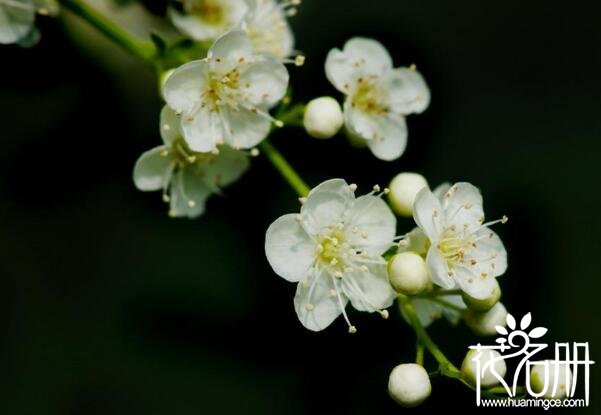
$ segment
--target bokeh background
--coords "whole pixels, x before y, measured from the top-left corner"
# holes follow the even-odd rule
[[[39,19],[44,38],[36,48],[0,47],[0,115],[2,132],[0,158],[0,307],[0,413],[5,414],[374,414],[409,413],[390,401],[385,388],[391,367],[414,358],[414,335],[394,311],[391,320],[350,312],[359,332],[351,337],[341,320],[319,334],[307,332],[297,321],[292,303],[295,287],[274,275],[265,260],[262,243],[267,226],[279,215],[299,209],[295,195],[263,158],[254,159],[252,170],[221,197],[210,199],[206,216],[194,221],[168,219],[159,195],[138,193],[130,177],[137,155],[158,143],[158,114],[161,106],[154,73],[76,22]],[[506,244],[511,266],[501,281],[504,303],[515,316],[532,312],[534,324],[549,327],[548,341],[589,341],[594,359],[599,357],[600,219],[599,161],[601,157],[601,59],[598,3],[580,1],[558,4],[535,0],[502,2],[410,0],[370,1],[348,0],[305,1],[292,21],[298,47],[307,54],[307,66],[291,69],[295,97],[302,100],[335,92],[324,77],[323,64],[327,52],[355,34],[377,38],[389,48],[397,65],[417,64],[432,89],[432,106],[423,114],[409,118],[409,147],[401,159],[390,163],[378,161],[366,151],[350,147],[341,136],[327,142],[312,140],[301,131],[283,128],[273,140],[312,186],[330,177],[343,177],[366,191],[375,183],[385,184],[398,172],[408,170],[422,172],[431,183],[466,180],[482,188],[488,217],[510,216],[509,224],[496,227]],[[413,413],[430,413],[438,409],[473,410],[475,394],[451,380],[435,378],[431,398]],[[431,334],[458,364],[468,345],[478,341],[462,324],[454,330],[441,321],[432,326]],[[591,407],[553,412],[599,414],[601,379],[595,366],[591,376]],[[399,220],[399,233],[411,229],[410,220]]]

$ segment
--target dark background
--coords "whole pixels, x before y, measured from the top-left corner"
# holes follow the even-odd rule
[[[292,304],[295,287],[273,274],[263,255],[265,228],[278,216],[298,209],[295,195],[263,158],[255,159],[251,171],[221,197],[210,199],[207,214],[198,220],[169,220],[159,194],[143,194],[134,188],[130,174],[140,152],[158,144],[158,114],[161,107],[153,71],[71,25],[70,36],[59,22],[41,18],[42,43],[29,51],[9,46],[0,48],[0,111],[2,146],[0,153],[0,310],[0,414],[372,414],[409,413],[389,400],[385,387],[391,367],[414,358],[414,334],[393,311],[390,321],[350,311],[359,333],[349,336],[342,320],[318,335],[305,330],[297,320]],[[599,357],[600,195],[599,187],[601,66],[599,8],[594,2],[506,1],[502,2],[398,0],[380,1],[305,1],[293,22],[298,48],[307,53],[307,66],[290,70],[297,99],[336,93],[324,77],[323,64],[327,51],[355,35],[375,37],[387,45],[397,65],[416,63],[432,89],[432,105],[425,114],[409,117],[409,146],[403,157],[391,164],[377,160],[366,150],[351,149],[342,137],[326,142],[311,139],[302,132],[284,128],[273,140],[312,186],[334,176],[358,183],[363,192],[405,170],[420,171],[434,185],[444,181],[467,180],[482,188],[488,218],[509,215],[509,224],[496,227],[508,249],[510,269],[501,279],[504,303],[516,317],[532,311],[534,323],[550,328],[546,341],[589,341],[594,359]],[[452,380],[435,378],[431,398],[413,413],[430,413],[436,409],[469,410],[475,408],[475,394]],[[479,341],[462,324],[455,330],[442,321],[432,326],[431,334],[458,364],[468,345]],[[591,406],[585,410],[568,409],[566,413],[599,413],[601,382],[596,366],[591,376]],[[411,221],[399,220],[399,233],[410,229]],[[80,47],[89,39],[93,47]]]

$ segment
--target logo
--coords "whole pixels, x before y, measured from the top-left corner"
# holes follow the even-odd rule
[[[522,317],[518,330],[515,318],[511,314],[507,314],[506,320],[508,329],[502,326],[496,326],[496,330],[501,336],[496,339],[496,345],[473,345],[468,347],[476,351],[472,359],[476,367],[476,381],[477,405],[480,406],[487,399],[482,399],[481,380],[486,372],[497,379],[507,395],[506,403],[511,404],[502,406],[530,406],[526,405],[515,404],[518,400],[530,401],[535,399],[524,399],[528,395],[533,398],[571,398],[575,396],[579,378],[584,384],[584,405],[589,406],[589,384],[590,366],[596,362],[590,360],[588,342],[580,343],[576,342],[568,343],[556,342],[554,346],[554,360],[538,360],[536,355],[550,346],[546,343],[542,343],[538,340],[547,333],[547,329],[543,327],[530,327],[532,320],[531,314],[529,313]],[[495,370],[495,364],[501,361],[511,362],[516,365],[513,378],[505,378]],[[525,388],[519,385],[520,378],[525,378]],[[486,351],[488,358],[482,358]],[[488,351],[498,351],[494,355]],[[526,376],[521,376],[524,371]],[[549,407],[545,404],[545,410]]]

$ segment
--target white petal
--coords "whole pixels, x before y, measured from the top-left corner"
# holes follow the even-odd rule
[[[285,95],[289,79],[289,75],[287,69],[280,61],[273,57],[269,56],[260,56],[256,61],[243,71],[240,77],[239,83],[244,90],[249,96],[249,100],[253,105],[270,107],[276,104]]]
[[[187,63],[175,69],[173,73],[166,80],[163,87],[163,95],[168,105],[177,112],[188,114],[192,111],[197,108],[199,103],[202,98],[202,94],[207,82],[207,75],[209,67],[206,61],[196,60]]]
[[[443,198],[445,193],[450,189],[451,185],[449,182],[444,182],[438,186],[432,191],[435,197],[440,200],[442,205]]]
[[[168,145],[172,144],[174,140],[182,136],[180,125],[181,121],[180,117],[167,105],[165,105],[162,110],[160,116],[160,132],[163,142]]]
[[[442,316],[443,307],[439,304],[434,302],[427,299],[417,298],[413,298],[411,302],[417,315],[418,319],[422,325],[422,326],[427,327],[434,321],[438,319]],[[409,320],[403,308],[401,306],[401,312],[405,320],[409,323]]]
[[[345,125],[353,135],[355,135],[367,141],[373,139],[378,132],[378,124],[377,120],[378,116],[371,115],[358,108],[352,107],[351,100],[349,97],[344,104],[344,117]]]
[[[392,305],[396,295],[389,282],[386,266],[385,264],[376,264],[368,266],[369,272],[356,272],[344,275],[341,280],[344,291],[346,295],[350,300],[354,308],[360,311],[365,311],[372,312],[384,309]]]
[[[33,0],[13,0],[6,3],[0,0],[0,44],[9,44],[18,42],[28,36],[32,31],[35,18],[35,6]]]
[[[422,256],[426,256],[428,249],[430,246],[430,241],[422,230],[418,227],[413,229],[413,230],[406,234],[403,243],[399,244],[398,253],[407,252],[407,251],[416,253]]]
[[[316,234],[325,227],[339,223],[343,220],[346,213],[352,206],[354,199],[354,195],[349,186],[343,179],[332,179],[322,183],[311,190],[306,200],[301,209],[301,215],[304,224],[311,233]]]
[[[442,208],[440,202],[428,188],[424,188],[419,191],[414,201],[413,212],[414,219],[417,224],[424,232],[433,244],[438,241],[440,234],[444,228],[444,221]]]
[[[270,225],[266,233],[265,250],[267,258],[274,271],[280,276],[286,280],[295,282],[306,276],[315,259],[315,254],[316,248],[315,244],[296,219],[296,214],[288,214],[282,216]]]
[[[250,63],[253,58],[253,48],[249,38],[245,31],[239,30],[234,30],[225,34],[215,41],[213,45],[209,50],[207,55],[210,59],[212,70],[225,74],[227,72],[244,63]]]
[[[304,284],[299,282],[294,300],[295,309],[300,322],[308,329],[314,331],[319,331],[324,329],[328,326],[342,313],[342,309],[346,306],[348,299],[341,293],[340,303],[335,293],[335,290],[333,278],[325,271],[320,272],[315,272]]]
[[[454,272],[454,278],[461,289],[469,295],[477,299],[483,299],[490,296],[495,287],[495,278],[487,274],[486,276],[479,274],[469,266],[464,267],[455,267]]]
[[[294,37],[286,18],[282,7],[275,0],[264,0],[260,1],[254,0],[247,0],[249,7],[249,12],[245,14],[244,23],[254,48],[256,52],[261,53],[270,54],[281,59],[289,56],[293,53],[294,43]]]
[[[438,250],[435,246],[432,246],[428,252],[426,260],[430,274],[433,283],[445,289],[450,289],[455,287],[456,283],[453,277],[454,273],[449,276],[449,270],[446,262],[440,254]]]
[[[442,307],[443,314],[447,320],[453,324],[457,324],[463,315],[458,311],[454,309],[447,307]],[[462,309],[466,309],[467,307],[464,302],[461,295],[454,295],[450,296],[443,296],[442,299],[447,302],[456,306]]]
[[[168,151],[168,146],[159,146],[143,153],[136,163],[134,168],[133,177],[135,185],[139,190],[146,191],[155,191],[161,189],[166,186],[170,178],[167,175],[171,168],[173,161],[172,157],[168,157],[161,156],[161,152]]]
[[[219,155],[201,167],[204,174],[204,181],[212,188],[217,188],[226,186],[238,180],[243,173],[247,170],[250,164],[247,153],[233,149],[228,146],[219,146]]]
[[[375,136],[370,140],[365,141],[367,145],[375,156],[382,160],[389,161],[396,159],[402,155],[405,150],[407,142],[407,128],[404,117],[400,116],[379,116],[377,123],[378,128]]]
[[[482,204],[482,197],[480,191],[474,186],[469,183],[461,182],[453,185],[443,197],[442,205],[449,225],[454,225],[460,229],[466,227],[474,229],[480,226],[484,219],[484,214]]]
[[[427,108],[430,102],[430,92],[421,74],[415,70],[407,68],[396,68],[383,81],[389,93],[390,105],[392,111],[398,114],[404,114],[421,113]]]
[[[466,263],[472,259],[477,262],[474,266],[477,275],[486,274],[495,277],[503,274],[507,268],[507,253],[501,240],[495,232],[488,228],[483,228],[475,234],[477,240],[476,244],[476,248],[468,252],[469,256],[466,257]]]
[[[181,31],[196,40],[208,40],[216,38],[232,28],[241,20],[247,10],[245,2],[241,0],[221,0],[209,3],[212,7],[220,7],[219,19],[203,19],[200,13],[191,11],[188,13],[182,13],[171,7],[168,9],[169,17],[175,26]]]
[[[223,124],[217,113],[210,111],[208,107],[201,108],[192,115],[181,115],[181,129],[184,138],[191,150],[198,152],[210,152],[216,148],[217,142],[224,139]]]
[[[170,212],[172,216],[193,218],[202,214],[205,210],[206,199],[210,196],[212,192],[204,182],[195,166],[190,166],[177,171],[174,175],[172,181],[170,197],[171,197]]]
[[[348,93],[347,85],[351,85],[359,75],[382,75],[389,71],[392,67],[392,61],[386,49],[378,42],[374,40],[360,37],[356,37],[346,42],[342,51],[338,49],[332,49],[328,54],[325,65],[326,75],[329,81],[341,92]]]
[[[369,252],[380,254],[387,250],[391,245],[396,232],[396,218],[387,204],[379,197],[369,195],[365,195],[356,199],[355,203],[349,212],[346,222],[346,226],[348,241],[353,247],[366,247]]]
[[[236,111],[228,108],[221,109],[223,115],[222,120],[222,127],[225,132],[225,142],[234,148],[246,149],[254,147],[262,141],[269,133],[271,126],[271,122],[268,118],[250,110],[244,108],[240,108]]]

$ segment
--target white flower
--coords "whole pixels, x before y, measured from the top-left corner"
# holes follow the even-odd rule
[[[175,114],[169,107],[165,106],[161,113],[161,133],[163,144],[144,153],[136,163],[133,176],[135,184],[141,191],[154,191],[162,189],[164,201],[170,203],[169,216],[183,216],[192,218],[201,215],[205,209],[205,202],[211,194],[220,192],[220,188],[234,182],[247,170],[249,163],[246,153],[223,146],[216,151],[207,153],[192,152],[183,139],[179,127],[179,120]]]
[[[400,364],[393,369],[389,376],[388,389],[390,396],[403,407],[414,407],[420,404],[431,395],[431,385],[428,373],[423,366],[412,363],[407,364]]]
[[[378,311],[386,318],[388,313],[382,310],[392,304],[395,294],[388,281],[386,263],[382,255],[393,243],[395,232],[396,220],[386,203],[372,193],[356,198],[354,194],[355,185],[348,185],[343,179],[332,179],[321,184],[311,191],[304,202],[300,214],[286,214],[271,224],[266,234],[265,250],[268,261],[276,273],[288,281],[299,282],[294,301],[296,311],[300,321],[307,328],[314,331],[322,330],[332,323],[334,319],[342,313],[352,334],[356,329],[349,321],[345,308],[349,299],[355,309],[370,312]]]
[[[285,95],[289,77],[285,66],[274,57],[254,54],[248,36],[242,31],[232,31],[217,40],[210,49],[206,59],[189,62],[177,68],[166,80],[163,89],[163,95],[168,105],[177,113],[181,113],[181,128],[185,139],[192,150],[200,152],[208,152],[214,150],[217,145],[226,143],[235,148],[251,148],[264,139],[269,132],[273,119],[267,111]]]
[[[169,17],[173,23],[180,31],[198,41],[215,39],[233,28],[240,23],[245,14],[248,10],[247,4],[245,0],[182,0],[179,9],[170,5],[168,11]]]
[[[504,273],[507,267],[506,251],[500,239],[488,226],[497,222],[506,222],[506,218],[484,224],[484,214],[482,206],[482,197],[478,189],[469,183],[457,183],[448,190],[440,200],[427,188],[422,189],[418,194],[415,201],[413,211],[415,221],[430,242],[426,260],[433,282],[444,289],[451,289],[457,287],[476,299],[487,298],[495,287],[494,278]]]
[[[430,100],[430,92],[421,75],[413,68],[393,68],[392,59],[384,47],[375,40],[357,37],[346,42],[342,51],[338,49],[331,50],[327,57],[325,67],[327,77],[336,88],[347,96],[344,106],[345,124],[350,133],[364,140],[375,156],[383,160],[392,160],[397,158],[403,153],[406,146],[407,134],[405,116],[414,113],[420,113],[426,109]]]
[[[296,13],[296,5],[300,4],[300,0],[289,0],[280,2],[276,0],[247,0],[248,11],[242,20],[241,28],[246,31],[256,52],[270,54],[284,61],[289,62],[286,58],[290,57],[294,52],[294,36],[286,18],[287,15],[292,15]],[[302,58],[295,62],[302,65]]]
[[[344,121],[342,111],[338,102],[331,97],[320,97],[312,100],[306,106],[303,118],[303,124],[308,134],[313,137],[323,139],[331,138],[338,133]]]

